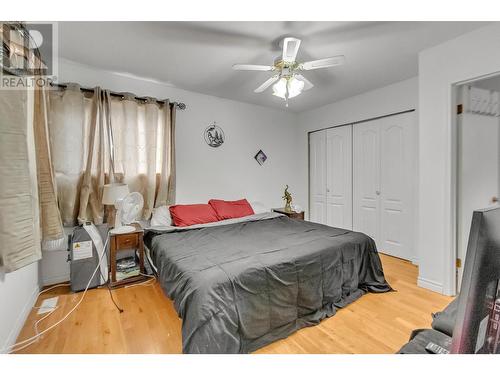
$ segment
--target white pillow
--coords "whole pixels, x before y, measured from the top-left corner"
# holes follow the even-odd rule
[[[254,212],[254,214],[260,214],[268,212],[272,211],[268,208],[266,208],[264,204],[260,202],[256,201],[251,201],[250,204]]]
[[[151,220],[151,226],[172,226],[172,221],[169,209],[169,206],[161,206],[154,209],[153,212]]]

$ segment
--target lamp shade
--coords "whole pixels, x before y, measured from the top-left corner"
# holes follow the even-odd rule
[[[123,183],[115,183],[113,184],[108,184],[104,185],[103,195],[102,199],[102,203],[106,205],[114,205],[118,200],[122,200],[129,192],[128,185]]]

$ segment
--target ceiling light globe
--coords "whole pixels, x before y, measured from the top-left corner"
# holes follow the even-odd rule
[[[285,99],[286,92],[287,80],[286,78],[280,78],[273,86],[273,95]]]
[[[288,86],[289,98],[292,98],[296,96],[300,95],[304,87],[304,82],[294,77],[292,77],[288,82]]]

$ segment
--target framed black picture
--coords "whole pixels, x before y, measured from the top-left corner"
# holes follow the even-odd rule
[[[260,164],[258,165],[263,165],[267,159],[267,155],[261,150],[259,150],[255,156],[255,160]]]
[[[225,140],[225,136],[223,131],[214,121],[214,123],[206,128],[204,132],[204,138],[206,142],[210,147],[214,147],[215,148],[219,147],[223,144]]]

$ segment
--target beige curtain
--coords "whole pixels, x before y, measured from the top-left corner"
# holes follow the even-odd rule
[[[163,205],[171,205],[175,203],[176,170],[175,167],[175,133],[176,111],[176,104],[172,105],[167,101],[163,108],[163,138],[159,138],[163,147],[159,153],[161,168],[158,192],[155,207]]]
[[[105,176],[110,174],[109,151],[110,147],[109,130],[109,93],[96,86],[93,93],[84,94],[76,84],[68,84],[65,90],[52,90],[50,103],[51,107],[49,125],[54,168],[56,176],[57,194],[63,224],[68,227],[88,221],[98,224],[103,223],[104,213],[104,208],[101,202],[102,188],[105,182]]]
[[[104,207],[102,203],[102,197],[103,187],[105,183],[105,175],[111,176],[110,149],[112,143],[110,129],[111,125],[109,111],[110,103],[110,96],[109,91],[96,87],[94,90],[88,140],[88,149],[86,165],[80,190],[80,201],[78,218],[78,222],[81,224],[87,221],[92,221],[96,224],[102,224],[104,217]]]
[[[175,197],[175,151],[174,147],[175,133],[175,106],[171,106],[168,101],[160,106],[153,97],[144,101],[137,101],[132,94],[124,94],[123,99],[112,99],[111,104],[113,144],[116,179],[129,185],[129,190],[140,192],[144,198],[143,219],[148,219],[151,215],[153,208],[162,205],[174,203]]]
[[[92,98],[86,97],[77,84],[68,84],[66,90],[50,90],[49,129],[53,166],[55,173],[58,203],[62,220],[64,226],[71,226],[76,225],[80,204],[80,190],[88,153],[88,142],[90,131],[92,106],[93,102]]]
[[[47,93],[44,87],[36,87],[34,90],[34,133],[35,143],[38,186],[38,190],[40,206],[40,220],[42,240],[50,248],[49,243],[54,241],[58,243],[65,240],[61,218],[57,201],[57,192],[54,172],[50,150],[50,145],[48,127],[48,98]]]
[[[41,258],[39,220],[38,195],[34,145],[33,122],[33,91],[21,90],[0,90],[0,205],[1,209],[0,222],[0,266],[7,272],[12,272]]]
[[[0,263],[8,271],[13,271],[41,258],[41,242],[57,242],[64,241],[63,229],[57,203],[54,171],[52,166],[48,133],[48,105],[45,87],[38,85],[39,81],[35,75],[34,80],[38,84],[32,89],[23,89],[2,92],[0,99],[1,139],[0,154],[0,202],[2,209],[0,224]],[[22,43],[16,45],[11,38],[9,47],[11,54],[10,58],[21,62],[27,59],[40,70],[42,64],[42,58],[39,50],[22,48]],[[10,24],[5,32],[22,39],[28,35],[22,24]],[[18,33],[10,32],[14,30]]]
[[[98,224],[104,220],[104,208],[102,204],[102,188],[105,183],[116,181],[128,183],[130,190],[140,192],[144,198],[143,218],[148,220],[154,207],[164,204],[172,204],[175,200],[175,107],[168,103],[160,105],[152,98],[142,101],[136,100],[132,94],[124,94],[123,98],[111,97],[108,91],[96,88],[93,93],[84,95],[79,86],[72,84],[65,89],[51,94],[51,114],[49,124],[60,211],[64,225],[72,225],[90,220]]]

